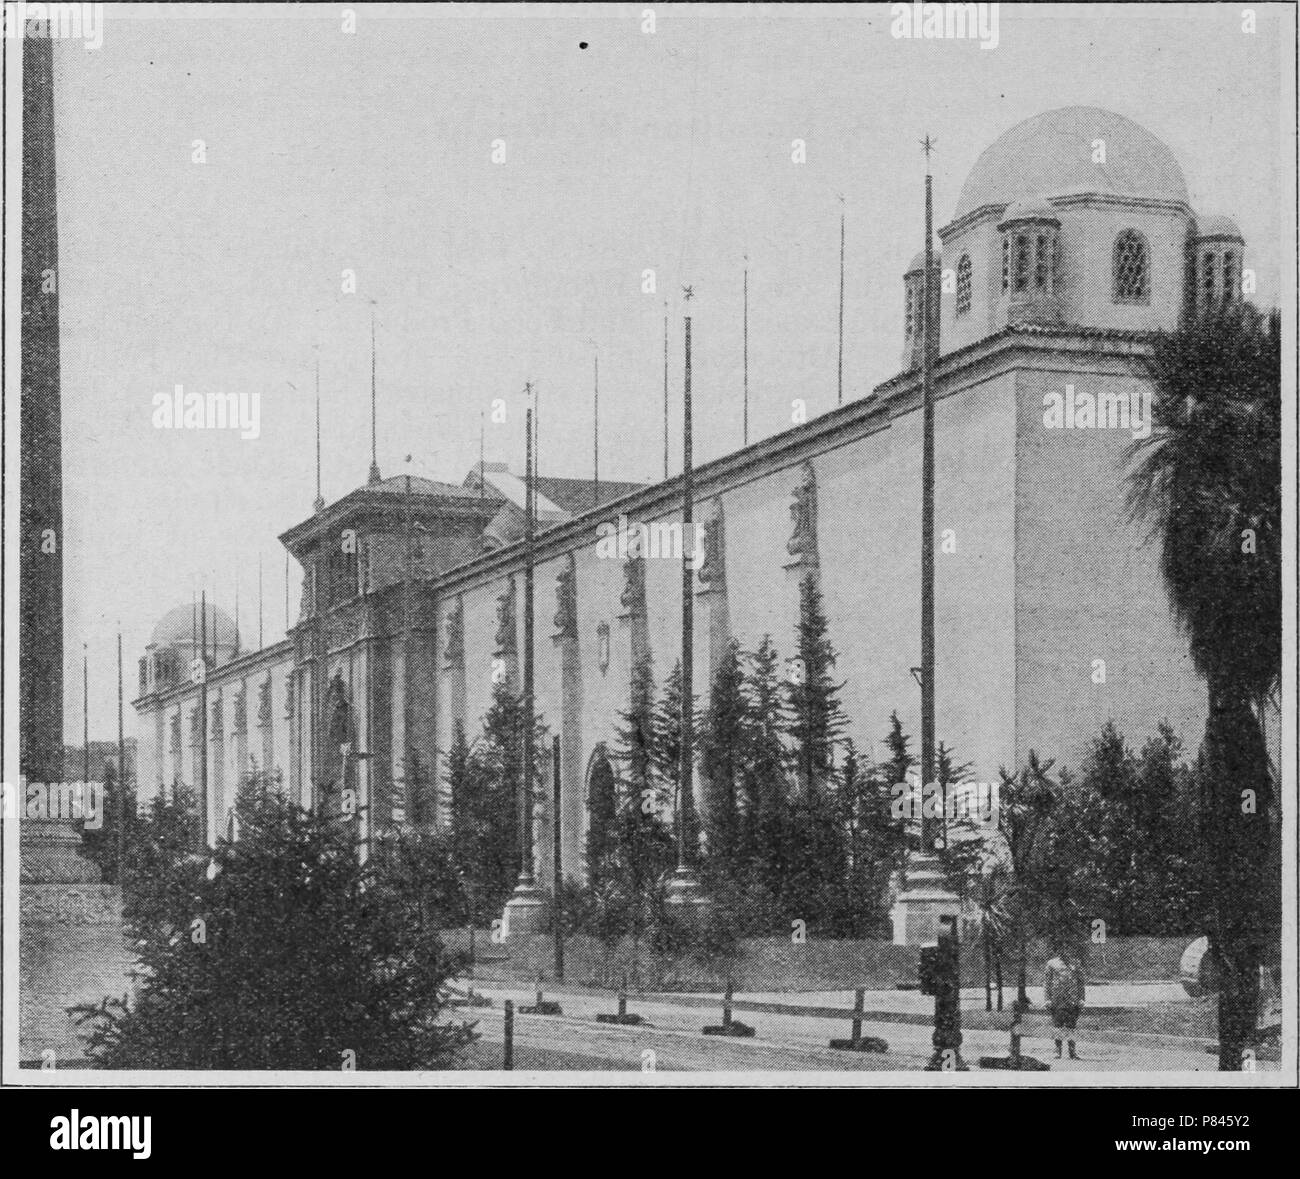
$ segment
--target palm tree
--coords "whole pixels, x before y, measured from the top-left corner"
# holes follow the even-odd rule
[[[1273,786],[1261,722],[1265,703],[1281,676],[1281,564],[1280,317],[1276,311],[1265,317],[1251,306],[1231,306],[1185,320],[1176,331],[1156,335],[1148,366],[1155,391],[1151,437],[1134,444],[1128,496],[1131,517],[1149,525],[1148,539],[1159,538],[1162,575],[1174,619],[1186,636],[1193,664],[1207,684],[1208,718],[1199,760],[1202,829],[1211,894],[1207,933],[1222,970],[1219,1009],[1220,1070],[1239,1070],[1255,1029],[1258,972],[1265,940],[1269,815]]]

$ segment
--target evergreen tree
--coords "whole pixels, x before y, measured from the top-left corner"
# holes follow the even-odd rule
[[[80,1010],[90,1055],[102,1067],[144,1069],[405,1069],[449,1067],[472,1035],[468,1028],[442,1021],[446,983],[459,964],[444,952],[435,932],[412,922],[410,911],[382,881],[380,864],[361,865],[349,832],[326,816],[306,812],[270,791],[242,788],[236,804],[239,840],[218,844],[211,875],[182,854],[160,864],[150,906],[133,908],[130,923],[143,969],[138,990],[129,1002],[110,1000]],[[174,815],[163,806],[153,812],[162,825],[144,841],[153,848],[174,847]]]
[[[103,771],[103,790],[97,827],[83,826],[82,833],[84,854],[99,866],[103,882],[110,884],[123,884],[118,878],[118,834],[121,829],[124,866],[130,853],[129,849],[137,837],[136,794],[128,785],[126,790],[120,792],[115,762],[106,759]]]
[[[807,800],[812,801],[825,789],[832,789],[836,754],[847,724],[838,698],[844,684],[835,682],[833,674],[837,656],[828,634],[828,624],[817,579],[810,575],[804,577],[800,589],[800,614],[796,637],[796,657],[786,683],[786,730],[801,791]]]
[[[894,871],[900,866],[905,845],[905,818],[894,815],[895,801],[891,778],[877,766],[863,765],[851,741],[846,744],[846,754],[841,772],[841,808],[849,835],[849,850],[847,860],[846,910],[840,924],[845,934],[861,937],[887,937],[890,932],[890,884]]]
[[[448,764],[449,786],[464,799],[454,826],[460,831],[454,840],[454,852],[458,866],[473,887],[475,912],[484,915],[500,911],[512,891],[519,874],[519,839],[524,768],[524,708],[522,699],[503,681],[494,685],[492,703],[484,717],[481,737],[468,751],[454,748]],[[535,717],[534,752],[535,807],[542,794],[546,731],[543,723]],[[453,769],[460,786],[452,781]]]
[[[652,710],[652,723],[651,768],[656,779],[663,784],[665,794],[671,801],[671,814],[675,817],[681,805],[682,697],[683,679],[681,665],[677,662],[665,683],[663,692]],[[698,802],[693,802],[683,835],[688,847],[698,847],[699,824]],[[698,715],[692,707],[693,732],[699,732],[700,726]],[[698,798],[699,786],[697,782],[692,793]]]
[[[608,911],[623,914],[635,946],[639,946],[651,921],[655,890],[673,863],[673,837],[664,815],[672,801],[671,782],[661,775],[662,751],[656,736],[656,716],[651,660],[647,652],[632,670],[628,708],[620,714],[612,758],[623,770],[614,816],[614,836],[603,864],[596,865],[597,874],[610,888]]]
[[[836,756],[847,724],[838,698],[843,685],[833,680],[836,653],[828,635],[828,624],[817,579],[809,574],[801,583],[799,621],[796,636],[796,654],[785,683],[785,730],[792,763],[800,789],[791,804],[785,858],[789,866],[783,885],[783,900],[791,915],[833,931],[835,913],[842,908],[842,894],[846,876],[846,833],[840,821],[835,770]]]
[[[757,651],[747,658],[747,707],[745,748],[748,756],[741,770],[741,849],[743,862],[752,868],[755,884],[773,905],[777,903],[789,869],[788,852],[790,817],[787,768],[788,758],[783,736],[785,721],[779,655],[769,635],[764,637]]]
[[[712,680],[709,705],[704,717],[700,742],[702,775],[706,804],[703,809],[708,833],[707,847],[714,861],[735,865],[740,853],[740,816],[743,767],[751,754],[747,747],[749,716],[745,674],[738,642],[733,638],[728,644]]]

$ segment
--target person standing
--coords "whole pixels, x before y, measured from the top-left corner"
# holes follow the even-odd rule
[[[1085,987],[1082,965],[1072,952],[1062,950],[1046,964],[1044,989],[1046,1002],[1056,1031],[1055,1045],[1057,1058],[1061,1059],[1063,1040],[1068,1044],[1069,1059],[1077,1060],[1074,1033],[1085,997]]]

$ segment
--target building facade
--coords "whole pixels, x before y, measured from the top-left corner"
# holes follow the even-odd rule
[[[1132,442],[1150,427],[1149,332],[1175,327],[1185,306],[1239,299],[1245,242],[1230,219],[1197,215],[1172,152],[1131,120],[1097,108],[1062,108],[1012,127],[980,156],[939,239],[936,391],[936,735],[987,782],[1034,751],[1073,767],[1108,718],[1136,742],[1167,720],[1190,749],[1198,745],[1205,720],[1204,689],[1170,617],[1154,548],[1125,514],[1125,474]],[[379,477],[289,529],[280,539],[305,573],[298,622],[280,644],[243,653],[228,618],[213,609],[205,627],[216,639],[204,684],[193,683],[195,616],[187,605],[164,617],[139,665],[140,791],[203,782],[209,839],[226,829],[235,781],[253,762],[274,772],[302,804],[334,808],[351,791],[365,838],[405,824],[443,826],[449,818],[440,780],[457,725],[473,737],[502,675],[519,684],[523,617],[522,481],[501,467],[475,467],[462,485]],[[783,654],[792,654],[803,578],[819,579],[852,736],[860,749],[878,755],[892,710],[911,734],[919,732],[921,431],[920,334],[923,259],[904,272],[903,370],[864,398],[695,469],[696,514],[705,547],[694,576],[696,681],[703,705],[713,670],[731,638],[751,649],[769,634]],[[681,557],[671,540],[682,513],[680,480],[647,486],[539,479],[535,560],[535,711],[561,743],[560,816],[565,873],[580,879],[591,782],[609,778],[607,753],[638,656],[648,652],[660,684],[681,655]],[[537,809],[536,870],[549,882],[553,819],[549,788]],[[652,528],[650,552],[629,556],[608,539],[622,524]]]

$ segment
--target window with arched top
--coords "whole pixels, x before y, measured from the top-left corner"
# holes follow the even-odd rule
[[[1202,306],[1209,307],[1215,300],[1216,276],[1216,254],[1212,251],[1206,251],[1202,256],[1201,286]]]
[[[907,282],[905,289],[905,338],[909,339],[913,336],[915,323],[914,288],[913,283]]]
[[[1001,288],[1004,293],[1009,290],[1010,282],[1010,241],[1008,237],[1004,235],[1002,243],[1002,281]]]
[[[1031,261],[1030,257],[1031,245],[1029,235],[1020,233],[1015,236],[1014,253],[1014,268],[1013,279],[1015,292],[1022,292],[1029,289]]]
[[[956,315],[961,316],[969,312],[971,308],[972,298],[972,268],[970,259],[968,255],[962,255],[958,263],[956,274]]]
[[[1142,234],[1135,230],[1126,229],[1116,237],[1113,253],[1113,301],[1124,303],[1148,303],[1150,294],[1150,266],[1148,245]]]
[[[1226,251],[1223,256],[1222,279],[1223,284],[1222,295],[1225,302],[1231,302],[1235,297],[1237,286],[1235,256],[1234,251]]]

